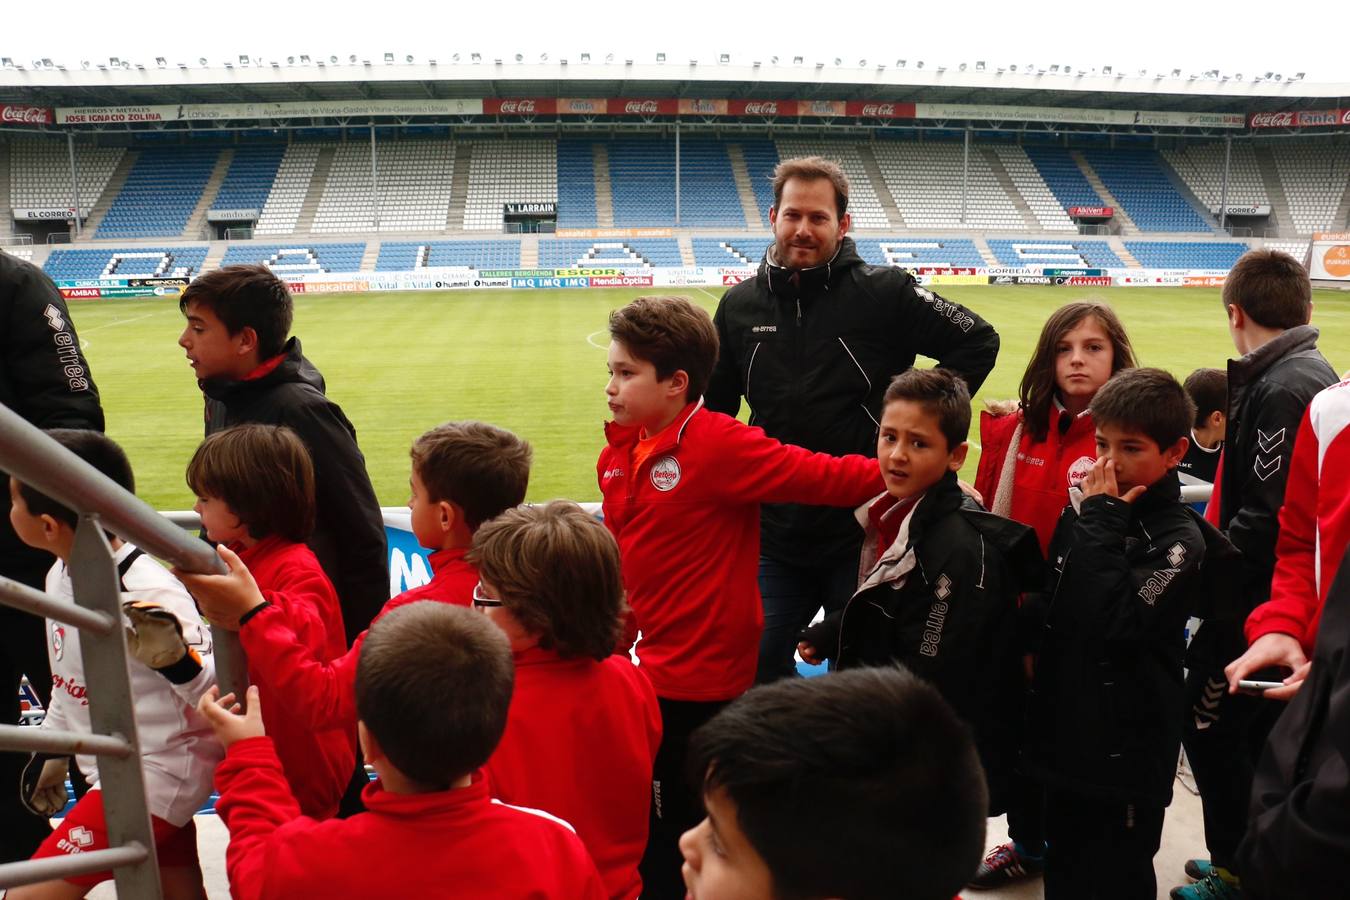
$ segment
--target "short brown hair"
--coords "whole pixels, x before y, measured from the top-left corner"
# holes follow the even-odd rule
[[[1258,325],[1268,328],[1288,329],[1309,323],[1311,315],[1311,283],[1306,269],[1289,254],[1271,249],[1259,249],[1244,254],[1229,272],[1222,289],[1222,298],[1226,308],[1236,305]]]
[[[1136,365],[1135,353],[1122,323],[1109,305],[1096,301],[1075,301],[1060,307],[1046,321],[1021,381],[1019,395],[1026,428],[1037,442],[1045,440],[1049,429],[1050,411],[1057,393],[1056,372],[1056,354],[1059,341],[1089,316],[1095,316],[1113,345],[1112,374]]]
[[[259,355],[266,360],[283,352],[292,325],[293,301],[286,284],[263,264],[226,266],[196,278],[182,293],[179,304],[180,310],[185,312],[189,304],[196,303],[212,310],[226,327],[230,335],[238,334],[245,327],[252,327],[258,336]]]
[[[197,497],[215,497],[225,502],[255,540],[277,534],[292,542],[305,542],[313,532],[315,521],[315,478],[309,450],[295,432],[284,426],[245,423],[208,436],[196,450],[187,468],[186,482]]]
[[[539,645],[566,658],[589,657],[600,661],[615,652],[626,612],[618,546],[607,528],[596,518],[569,501],[558,500],[539,506],[521,506],[507,511],[483,526],[476,534],[468,559],[497,593],[496,597],[527,631],[539,637]]]
[[[830,181],[835,191],[837,214],[841,220],[846,213],[848,206],[850,186],[848,179],[839,164],[832,160],[817,156],[812,156],[783,160],[775,167],[773,181],[774,205],[775,209],[780,208],[783,189],[787,181],[794,178],[805,181],[825,179]]]
[[[1201,368],[1192,372],[1183,383],[1184,388],[1196,406],[1195,425],[1202,426],[1212,413],[1217,411],[1227,415],[1228,410],[1227,395],[1227,375],[1225,371],[1214,368]]]
[[[971,417],[971,402],[969,392],[963,379],[949,370],[939,368],[927,369],[912,368],[893,378],[884,395],[883,408],[894,401],[903,400],[917,403],[929,414],[937,418],[939,426],[948,444],[947,449],[949,453],[968,439]]]
[[[413,466],[432,500],[452,502],[463,511],[466,523],[471,531],[498,514],[523,502],[526,494],[532,458],[531,445],[511,432],[480,421],[454,421],[442,424],[424,433],[414,441],[410,453]]]
[[[356,677],[355,697],[358,716],[398,771],[428,790],[446,790],[454,781],[482,766],[493,753],[504,731],[513,688],[514,666],[507,638],[486,616],[466,608],[433,601],[419,601],[393,610],[373,623],[361,648]]]
[[[686,397],[691,400],[702,396],[717,360],[719,346],[717,332],[708,313],[684,296],[641,296],[609,315],[609,332],[612,339],[622,343],[635,357],[653,363],[659,380],[669,379],[677,370],[684,370],[690,379]]]
[[[1172,447],[1180,438],[1189,436],[1195,414],[1195,406],[1180,383],[1168,372],[1155,368],[1137,368],[1118,372],[1094,396],[1089,406],[1095,426],[1112,425],[1148,436],[1162,450]]]
[[[129,460],[120,445],[101,432],[90,430],[57,428],[47,429],[44,433],[122,488],[131,493],[135,491],[134,477]],[[34,516],[48,515],[74,529],[78,527],[79,513],[25,483],[15,479],[30,514]]]

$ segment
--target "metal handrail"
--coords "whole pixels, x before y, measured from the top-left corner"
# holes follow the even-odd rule
[[[138,841],[131,841],[121,846],[102,850],[81,852],[77,855],[67,855],[0,865],[0,883],[11,887],[60,879],[102,871],[112,868],[134,865],[145,862],[149,855],[147,848]]]

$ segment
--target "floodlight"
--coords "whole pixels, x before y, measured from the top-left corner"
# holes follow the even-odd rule
[[[405,62],[408,64],[412,64],[414,61],[414,57],[411,53],[405,56]]]
[[[452,63],[458,63],[460,60],[460,53],[453,53],[451,59]]]
[[[145,71],[145,67],[141,64],[137,63],[136,66],[137,70],[141,71]]]
[[[1265,73],[1264,78],[1268,80],[1272,79],[1274,74],[1274,73],[1269,71]]]
[[[1103,75],[1111,75],[1113,71],[1113,67],[1109,65],[1103,67],[1102,72]]]
[[[985,61],[976,61],[976,71],[986,71],[986,65]]]
[[[13,60],[9,57],[0,58],[0,68],[13,68]],[[88,64],[86,60],[85,67],[87,68]]]
[[[325,62],[322,58],[316,61],[316,65],[321,68],[325,68]]]
[[[1009,67],[1009,69],[1012,73],[1016,73],[1018,69],[1017,65],[1012,63]]]
[[[357,57],[354,53],[348,56],[348,64],[354,65],[357,61]]]
[[[540,53],[540,63],[546,63],[549,57],[547,53]]]
[[[727,53],[720,53],[718,60],[720,64],[726,64],[730,62],[730,55]]]
[[[156,57],[155,59],[156,65],[160,68],[165,68],[167,65],[167,60],[163,57]]]
[[[1295,74],[1295,80],[1300,80],[1300,81],[1304,79],[1306,73],[1300,72]]]
[[[898,59],[895,65],[899,68],[904,68],[907,63],[907,59]]]
[[[385,65],[393,64],[395,60],[393,52],[385,52],[383,56]]]
[[[226,61],[223,64],[225,68],[230,69],[232,70],[233,66],[232,62]]]
[[[771,64],[773,65],[777,65],[779,61],[778,55],[777,57],[776,55],[771,57]]]
[[[1059,65],[1055,64],[1052,64],[1049,69],[1051,74],[1057,74],[1059,71]]]
[[[614,59],[614,54],[611,52],[606,55],[605,60],[606,63],[612,63]]]
[[[967,68],[967,63],[963,62],[959,64],[959,71],[964,72]]]
[[[82,60],[81,63],[82,68],[87,70],[90,66],[90,62],[87,60]],[[4,61],[7,65],[12,65],[12,62],[6,58]]]
[[[691,58],[689,62],[690,67],[696,67],[699,61],[695,58]]]
[[[110,57],[109,61],[109,65],[113,67],[119,67],[121,64],[121,60],[116,57]]]
[[[842,61],[841,58],[837,57],[834,60],[834,65],[837,67],[842,65]]]
[[[471,53],[471,62],[476,64],[481,62],[481,54],[476,52]]]
[[[502,64],[502,59],[500,58],[494,58],[494,65],[499,66],[503,65]]]
[[[858,63],[858,68],[865,68],[867,64],[866,59],[860,59]]]
[[[1181,76],[1181,70],[1178,68],[1174,68],[1171,72],[1171,77],[1177,78]]]
[[[1234,76],[1235,80],[1239,81],[1243,80],[1243,75],[1242,73],[1238,73]]]
[[[924,61],[921,60],[916,63],[916,68],[920,69],[924,68]]]
[[[793,65],[802,65],[805,59],[801,56],[793,56]]]
[[[564,67],[568,65],[568,60],[565,58],[561,58],[559,61],[560,66]]]
[[[307,55],[300,55],[300,61],[301,65],[311,65],[311,58]]]
[[[523,62],[523,54],[519,53],[515,53],[515,63],[519,63]]]
[[[580,55],[580,61],[584,63],[588,63],[591,61],[591,57],[590,53],[586,52],[582,52]]]
[[[657,52],[655,58],[657,63],[664,63],[666,60],[666,54],[663,52]]]
[[[946,67],[942,65],[939,65],[937,69],[938,73],[940,74],[945,73],[946,69]]]
[[[294,65],[296,61],[296,57],[292,55],[287,57],[287,65]],[[205,64],[205,62],[203,59],[202,63]]]
[[[1283,78],[1282,74],[1277,74],[1275,75],[1275,79],[1277,82],[1282,80]]]
[[[824,62],[818,62],[814,65],[817,71],[821,70],[824,66]]]

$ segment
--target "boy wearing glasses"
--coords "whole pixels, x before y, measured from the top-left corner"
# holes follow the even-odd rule
[[[415,601],[428,600],[469,607],[478,573],[465,558],[479,525],[524,501],[532,455],[529,444],[510,432],[485,423],[468,421],[446,423],[421,435],[411,447],[411,528],[420,545],[431,549],[432,581],[390,599],[376,618]],[[368,632],[360,633],[346,654],[323,664],[306,653],[282,611],[269,606],[239,558],[222,545],[218,551],[231,570],[229,575],[198,575],[176,572],[197,600],[202,612],[214,625],[238,631],[252,672],[292,698],[291,705],[311,727],[333,727],[333,722],[355,722],[356,708],[353,688],[361,646]]]

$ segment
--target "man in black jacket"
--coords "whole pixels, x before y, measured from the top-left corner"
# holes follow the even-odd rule
[[[972,312],[917,285],[909,272],[864,264],[849,237],[848,182],[837,163],[813,157],[783,161],[774,172],[775,202],[769,213],[775,236],[755,277],[726,292],[714,314],[720,342],[720,356],[704,398],[709,409],[736,415],[743,395],[751,408],[751,422],[781,441],[836,455],[855,453],[874,455],[882,396],[892,377],[911,367],[920,353],[963,376],[973,395],[994,366],[999,344],[995,329]],[[795,637],[821,607],[837,610],[854,592],[862,533],[847,509],[766,504],[762,512],[760,587],[766,614],[757,680],[762,683],[792,674]]]
[[[297,432],[311,453],[315,471],[317,516],[315,531],[309,543],[338,593],[349,646],[389,598],[387,547],[382,517],[352,425],[338,405],[326,397],[324,379],[302,354],[299,338],[288,338],[293,304],[285,285],[264,266],[229,266],[195,279],[179,300],[188,323],[178,342],[185,350],[205,397],[206,434],[244,423],[285,425]]]
[[[77,428],[103,431],[104,417],[97,391],[64,300],[52,281],[39,268],[0,251],[0,402],[39,428]],[[20,716],[18,690],[24,673],[45,707],[50,697],[51,680],[42,618],[0,605],[0,722],[17,725]],[[18,779],[29,755],[0,751],[0,862],[28,859],[51,830],[46,820],[28,812],[19,801]],[[9,521],[9,494],[7,485],[0,491],[5,509],[0,517],[0,575],[42,590],[54,557],[21,543]]]
[[[1247,649],[1241,628],[1252,609],[1269,599],[1279,519],[1298,425],[1314,395],[1339,379],[1316,345],[1318,330],[1311,326],[1311,285],[1305,269],[1285,253],[1259,249],[1243,256],[1229,273],[1223,291],[1231,335],[1241,357],[1228,363],[1228,416],[1225,445],[1209,513],[1218,512],[1216,523],[1241,553],[1237,596],[1228,605],[1213,610],[1194,636],[1188,656],[1187,695],[1189,705],[1184,736],[1187,755],[1201,793],[1209,867],[1198,861],[1187,866],[1188,874],[1203,875],[1202,887],[1185,886],[1174,889],[1171,897],[1181,900],[1239,897],[1233,856],[1247,825],[1247,804],[1256,757],[1283,704],[1248,695],[1229,695],[1224,667]]]

